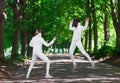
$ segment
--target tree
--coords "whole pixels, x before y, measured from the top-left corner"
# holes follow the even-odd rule
[[[104,46],[108,40],[109,42],[110,36],[110,35],[108,23],[108,10],[107,9],[108,5],[107,0],[105,0],[104,4],[105,2],[105,8],[104,12],[105,10],[104,15],[104,39],[105,41]]]
[[[4,0],[0,0],[0,59],[4,59],[4,30],[5,20],[4,11],[3,13],[4,9],[3,8],[4,4]]]
[[[91,5],[92,9],[91,7],[92,11],[93,22],[93,26],[94,36],[94,53],[98,52],[97,51],[98,45],[97,47],[98,39],[98,33],[97,28],[99,27],[97,27],[96,14],[96,10],[94,0],[91,0]]]
[[[118,7],[117,5],[118,9],[117,10],[115,9],[115,4],[114,0],[110,0],[111,6],[111,11],[113,23],[116,34],[116,48],[117,50],[116,55],[120,55],[120,0],[118,0]],[[117,11],[118,10],[118,12],[115,11]]]
[[[19,1],[18,0],[14,0],[13,10],[14,12],[14,28],[15,30],[13,34],[12,43],[12,50],[11,57],[12,59],[16,58],[16,55],[18,55],[19,42],[20,36],[20,30],[19,29],[20,25],[19,27],[20,21],[20,15],[19,8],[18,4],[19,6]]]
[[[21,26],[22,30],[21,32],[22,36],[22,48],[21,55],[24,57],[26,57],[26,53],[27,43],[27,29],[26,28],[27,22],[26,17],[27,19],[26,10],[26,4],[25,0],[20,0],[21,9],[22,21],[21,20],[22,24],[22,28]]]
[[[90,19],[89,26],[88,27],[88,31],[85,32],[85,48],[87,51],[87,43],[88,45],[88,50],[91,51],[93,51],[91,49],[92,45],[91,41],[92,43],[92,34],[91,21],[91,10],[90,12],[91,7],[90,0],[87,0],[86,9],[85,13],[86,11],[86,17],[87,15]]]
[[[88,48],[90,52],[92,48],[92,30],[91,25],[91,21],[89,23],[89,43]],[[88,0],[88,11],[90,12],[90,7],[91,8],[90,4],[90,0]],[[89,12],[89,16],[90,20],[91,20],[91,12],[90,14]]]
[[[36,28],[42,28],[42,29],[44,32],[44,36],[45,40],[49,41],[50,40],[54,37],[57,31],[60,30],[60,31],[57,36],[58,39],[57,40],[55,44],[57,45],[61,45],[62,47],[62,44],[67,42],[69,43],[71,42],[72,32],[69,31],[69,23],[71,19],[78,18],[81,20],[81,24],[84,25],[84,21],[86,17],[90,17],[90,21],[88,29],[88,32],[87,29],[83,34],[83,44],[85,45],[85,49],[90,51],[91,53],[92,51],[96,52],[96,50],[100,48],[101,50],[101,46],[104,45],[104,38],[106,42],[109,38],[109,32],[107,27],[109,27],[112,38],[107,44],[108,45],[112,43],[113,44],[115,43],[113,37],[115,37],[114,31],[112,27],[114,26],[108,26],[108,24],[110,24],[112,20],[108,17],[109,15],[107,8],[109,8],[109,6],[104,7],[106,2],[110,3],[110,1],[103,2],[105,1],[103,0],[98,0],[100,1],[92,0],[35,0],[37,1],[31,0],[13,0],[9,1],[10,0],[5,0],[5,11],[8,17],[8,19],[6,19],[6,24],[4,29],[5,35],[5,49],[11,49],[11,39],[10,42],[6,42],[11,38],[13,42],[12,45],[12,57],[17,56],[14,54],[18,54],[18,49],[20,49],[19,53],[24,56],[25,56],[26,52],[26,49],[30,50],[26,46],[28,46],[29,41],[34,34],[33,34]],[[12,11],[10,6],[13,4],[13,1],[15,2],[15,6],[13,6],[13,9]],[[117,2],[115,2],[115,9],[117,6]],[[116,14],[116,18],[118,16],[117,12]],[[27,52],[29,56],[31,54]],[[10,36],[14,35],[13,38]],[[119,29],[115,30],[118,31],[119,31]],[[87,31],[87,35],[85,32]],[[118,46],[118,45],[119,44],[115,45]],[[104,22],[104,27],[103,25]]]

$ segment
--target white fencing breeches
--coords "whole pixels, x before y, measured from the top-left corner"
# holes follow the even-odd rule
[[[76,47],[76,46],[75,42],[72,42],[70,46],[70,50],[69,53],[73,63],[73,65],[76,65],[74,58],[74,55],[73,54]]]
[[[26,77],[29,77],[31,71],[35,63],[37,57],[38,57],[44,61],[47,62],[46,69],[46,76],[50,75],[49,74],[50,64],[50,62],[48,58],[45,54],[38,52],[37,53],[33,53],[31,63],[28,70]]]
[[[73,54],[75,50],[76,47],[78,47],[83,55],[92,63],[92,60],[88,54],[84,49],[80,40],[78,40],[73,42],[72,42],[70,46],[70,52],[71,58],[73,62],[73,66],[75,64],[74,55]]]

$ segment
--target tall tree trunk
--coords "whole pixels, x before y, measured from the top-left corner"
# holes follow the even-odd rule
[[[13,59],[17,58],[19,45],[20,34],[20,30],[18,29],[17,28],[14,32],[12,42],[12,51],[11,58]]]
[[[108,17],[107,4],[107,0],[105,0],[105,11],[104,16],[105,14],[104,19],[105,17],[104,22],[104,41],[105,39],[104,45],[106,45],[106,42],[109,41],[110,37],[110,35],[108,23]]]
[[[118,14],[117,13],[116,15],[116,10],[114,4],[114,0],[110,0],[111,6],[111,11],[113,22],[113,24],[115,29],[116,35],[116,48],[117,50],[116,55],[120,55],[120,0],[118,0]],[[118,15],[118,19],[117,20],[117,15]]]
[[[85,34],[85,50],[87,50],[88,42],[88,31],[86,31]]]
[[[21,27],[23,28],[22,31],[22,52],[21,53],[23,57],[26,57],[26,51],[27,45],[26,47],[27,41],[27,37],[26,24],[25,24]],[[21,2],[20,1],[22,13],[21,11],[22,14],[22,18],[23,20],[22,24],[23,22],[27,23],[26,20],[27,22],[26,18],[27,18],[25,11],[26,11],[26,7],[25,0],[20,0]]]
[[[12,49],[11,58],[13,59],[17,57],[16,54],[18,54],[19,42],[20,36],[20,32],[19,27],[21,26],[18,26],[20,21],[20,16],[19,9],[19,5],[18,7],[19,1],[18,0],[14,0],[14,4],[13,8],[14,12],[14,18],[15,22],[14,20],[14,26],[15,30],[13,35],[12,44]]]
[[[88,42],[88,31],[85,31],[85,50],[87,50]],[[88,13],[89,15],[89,9],[87,5],[86,5],[84,13],[85,12],[87,17],[88,15],[89,17]],[[88,2],[87,3],[88,5]]]
[[[92,30],[91,25],[91,21],[89,23],[89,47],[88,45],[89,51],[92,51]],[[91,20],[91,15],[90,14],[90,18]]]
[[[93,20],[93,24],[94,36],[94,55],[97,51],[97,47],[98,48],[97,44],[98,40],[98,35],[97,26],[96,15],[96,11],[94,3],[94,0],[91,0],[92,13]]]
[[[88,0],[88,8],[90,21],[89,24],[89,43],[88,47],[89,51],[92,51],[92,34],[91,21],[92,21],[91,18],[91,13],[90,8],[91,10],[90,1],[91,0]]]
[[[34,31],[29,32],[31,31],[27,31],[27,36],[28,34],[27,41],[27,56],[31,56],[32,54],[32,49],[33,48],[29,47],[29,43],[34,33]],[[44,46],[42,47],[44,48]],[[45,49],[43,49],[43,50],[44,50]]]
[[[118,28],[117,37],[116,47],[120,50],[120,0],[118,0],[118,25],[117,30]],[[120,56],[120,52],[119,50],[119,54]]]
[[[92,49],[91,50],[92,46],[92,34],[91,21],[91,13],[90,8],[91,10],[90,1],[91,0],[88,0],[87,3],[89,5],[86,6],[87,10],[87,12],[86,12],[88,17],[90,18],[89,27],[88,26],[89,29],[87,33],[88,37],[87,39],[88,45],[88,49],[91,53]]]
[[[26,50],[27,38],[27,32],[26,31],[22,31],[22,52],[21,53],[23,57],[26,57]]]
[[[3,10],[4,0],[0,0],[0,59],[4,59],[4,32],[5,18],[3,12],[4,8]]]

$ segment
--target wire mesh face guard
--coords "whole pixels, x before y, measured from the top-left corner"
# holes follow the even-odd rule
[[[77,20],[76,17],[73,21],[73,26],[76,27],[77,27],[78,23],[80,22],[78,18]]]

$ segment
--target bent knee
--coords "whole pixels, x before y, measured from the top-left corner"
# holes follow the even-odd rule
[[[69,52],[70,55],[73,55],[73,52]]]

